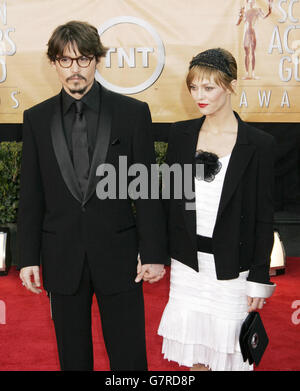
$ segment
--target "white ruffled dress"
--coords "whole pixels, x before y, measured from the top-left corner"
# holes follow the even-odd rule
[[[214,258],[212,254],[198,252],[199,273],[172,258],[171,267],[169,300],[166,306],[157,333],[163,337],[162,352],[165,358],[176,362],[184,366],[191,367],[195,364],[204,364],[214,371],[243,371],[252,370],[253,366],[243,361],[239,344],[239,335],[242,323],[248,314],[247,296],[249,288],[254,289],[252,284],[260,286],[265,284],[252,283],[247,287],[246,279],[249,271],[241,272],[238,278],[229,280],[217,280],[216,275]],[[212,182],[195,179],[197,234],[208,237],[212,237],[222,190],[224,179],[230,156],[228,155],[219,159],[223,166]]]

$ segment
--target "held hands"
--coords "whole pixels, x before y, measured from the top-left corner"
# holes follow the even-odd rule
[[[160,264],[146,264],[142,265],[141,262],[140,258],[138,255],[137,276],[135,280],[136,284],[142,280],[150,282],[148,283],[153,283],[158,281],[163,278],[166,272],[164,268],[164,265]]]
[[[247,296],[248,302],[248,311],[249,313],[258,309],[262,309],[264,304],[265,304],[265,299],[263,298],[253,298],[249,296]]]
[[[30,267],[25,267],[21,269],[20,274],[20,278],[22,281],[22,285],[24,286],[30,291],[34,293],[38,294],[42,292],[41,289],[37,288],[41,286],[40,281],[39,270],[39,266],[28,266]],[[33,276],[33,280],[32,282],[32,278]]]

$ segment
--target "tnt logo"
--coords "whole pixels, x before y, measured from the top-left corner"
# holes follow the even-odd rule
[[[0,324],[6,324],[6,306],[4,301],[0,300]]]
[[[109,20],[98,28],[98,33],[105,46],[109,42],[109,48],[107,52],[106,57],[100,64],[95,76],[98,81],[107,88],[113,91],[124,94],[135,94],[143,91],[153,85],[160,76],[164,67],[165,61],[165,50],[163,42],[155,29],[147,21],[131,16],[121,16]]]

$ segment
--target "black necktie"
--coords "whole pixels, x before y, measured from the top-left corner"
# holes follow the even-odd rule
[[[87,187],[89,172],[89,157],[88,150],[87,129],[85,117],[83,113],[83,102],[79,101],[75,101],[75,118],[72,131],[72,141],[73,157],[73,161],[75,172],[77,176],[79,184],[81,188],[83,195],[85,194]]]

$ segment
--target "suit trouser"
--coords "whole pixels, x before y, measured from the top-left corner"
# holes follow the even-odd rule
[[[91,321],[91,311],[93,294],[95,293],[99,308],[101,318],[103,335],[110,363],[111,370],[147,370],[147,365],[145,339],[145,325],[143,293],[141,284],[132,290],[111,295],[103,295],[93,285],[87,262],[85,260],[80,286],[75,295],[69,295],[51,294],[51,306],[56,335],[61,370],[93,370],[93,351]]]

